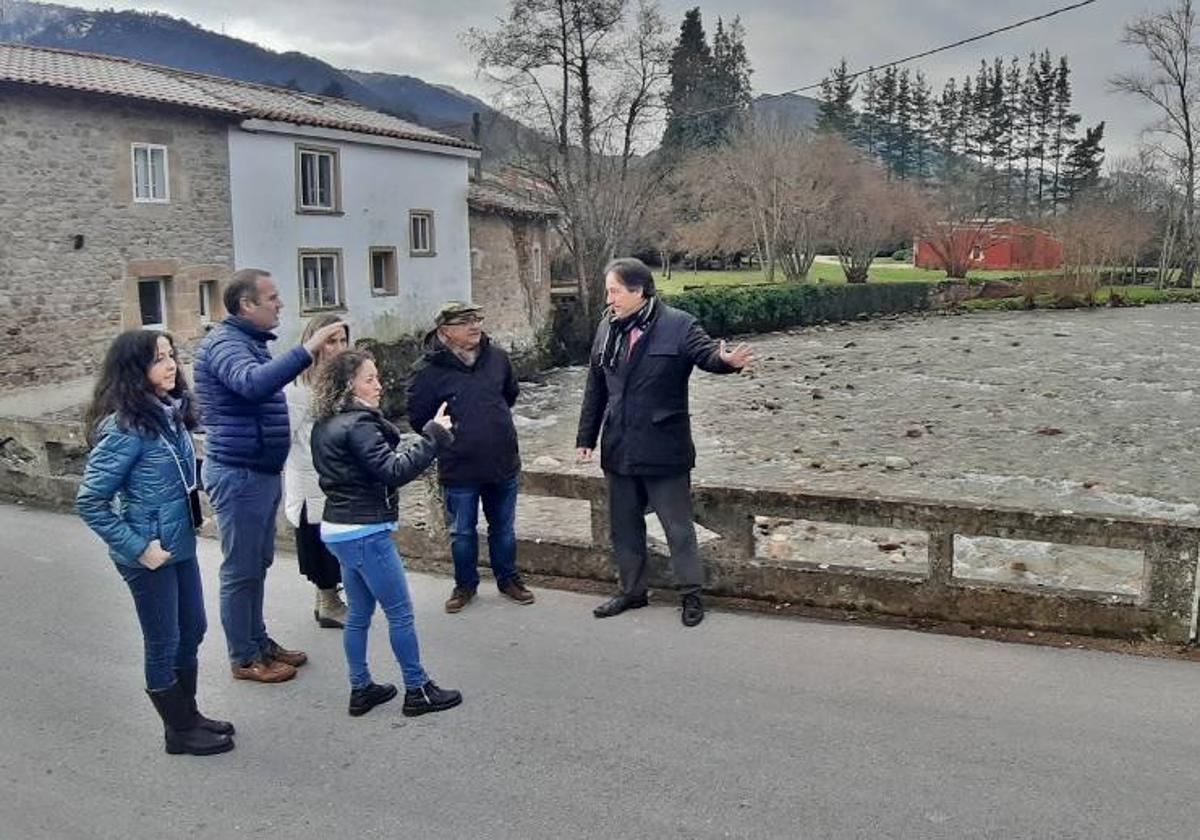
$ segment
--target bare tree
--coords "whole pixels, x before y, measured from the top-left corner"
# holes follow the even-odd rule
[[[978,251],[985,250],[994,242],[994,223],[991,206],[981,199],[982,184],[978,174],[960,167],[948,181],[929,190],[914,223],[923,247],[929,248],[950,278],[964,279],[973,264],[973,257]]]
[[[1182,224],[1182,211],[1183,203],[1178,185],[1164,172],[1161,153],[1154,146],[1142,145],[1132,154],[1118,158],[1111,165],[1104,189],[1105,194],[1110,202],[1123,206],[1140,215],[1150,225],[1154,235],[1146,247],[1151,248],[1156,268],[1155,286],[1160,289],[1168,286],[1172,270],[1175,265]],[[1135,256],[1135,267],[1142,262],[1142,258],[1152,254],[1144,253]]]
[[[478,60],[479,70],[497,85],[498,105],[537,130],[543,140],[519,147],[514,165],[549,187],[559,211],[557,223],[579,283],[586,322],[594,321],[603,305],[603,265],[614,255],[627,250],[666,170],[662,155],[648,161],[639,154],[651,145],[670,53],[663,20],[656,6],[645,0],[631,10],[626,0],[511,0],[508,16],[493,30],[470,29],[463,38]]]
[[[1144,214],[1096,195],[1076,203],[1070,211],[1054,220],[1053,231],[1063,244],[1063,275],[1057,292],[1081,296],[1087,302],[1093,302],[1096,290],[1113,271],[1128,264],[1153,236],[1153,226]]]
[[[1139,96],[1152,104],[1159,111],[1159,118],[1147,128],[1162,139],[1158,148],[1174,165],[1180,177],[1182,192],[1182,267],[1179,284],[1185,287],[1192,287],[1197,263],[1196,205],[1199,133],[1196,121],[1200,97],[1200,80],[1192,63],[1197,56],[1196,17],[1193,0],[1177,0],[1176,6],[1166,11],[1142,16],[1127,25],[1123,42],[1144,49],[1150,67],[1143,72],[1118,75],[1111,81],[1117,90]]]
[[[886,247],[911,236],[920,203],[911,186],[896,182],[889,182],[884,172],[872,162],[860,159],[841,169],[829,215],[830,238],[848,283],[864,283],[868,281],[870,267],[877,254]]]
[[[773,282],[778,269],[791,282],[806,280],[827,227],[828,212],[834,201],[842,167],[853,164],[860,156],[840,136],[825,134],[817,135],[778,120],[751,120],[743,124],[724,147],[693,159],[685,170],[703,209],[691,237],[709,235],[711,243],[733,248],[750,244],[761,262],[767,282]]]

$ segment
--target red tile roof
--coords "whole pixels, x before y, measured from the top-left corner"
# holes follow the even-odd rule
[[[349,101],[144,63],[120,57],[0,42],[0,81],[129,98],[227,115],[239,119],[261,119],[350,131],[476,150],[474,144],[368,108]]]

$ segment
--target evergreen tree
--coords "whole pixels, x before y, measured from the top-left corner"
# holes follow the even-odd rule
[[[725,139],[731,130],[748,110],[752,102],[750,77],[752,72],[744,42],[745,33],[739,17],[735,17],[729,27],[725,27],[719,17],[713,44],[713,63],[710,76],[712,95],[716,105],[726,107],[714,113],[715,128],[721,140]]]
[[[1065,159],[1063,177],[1065,192],[1065,198],[1068,204],[1072,203],[1081,195],[1094,188],[1099,183],[1105,150],[1101,145],[1106,123],[1102,121],[1094,127],[1085,129],[1084,137],[1073,144]]]
[[[1049,50],[1045,50],[1038,58],[1034,82],[1035,93],[1034,112],[1037,158],[1036,211],[1039,216],[1044,214],[1048,196],[1048,188],[1051,184],[1051,170],[1048,165],[1051,145],[1054,109],[1054,95],[1057,72],[1051,60]]]
[[[1015,190],[1018,177],[1018,166],[1022,156],[1021,145],[1024,133],[1022,89],[1023,83],[1019,60],[1014,56],[1011,60],[1005,76],[1004,93],[1009,122],[1008,138],[1005,162],[1004,195],[1005,213],[1010,216],[1017,215],[1019,211],[1023,212],[1023,207],[1018,208],[1015,196]]]
[[[852,104],[857,90],[857,85],[850,79],[846,60],[843,58],[838,66],[832,70],[831,75],[822,80],[817,126],[819,131],[839,134],[850,141],[857,137],[857,118]]]
[[[937,135],[938,149],[941,163],[940,170],[941,178],[944,182],[952,179],[960,144],[961,116],[959,94],[955,78],[951,77],[946,83],[938,100],[936,111],[938,120]]]
[[[923,181],[930,177],[930,167],[931,161],[930,148],[931,142],[933,101],[930,87],[923,73],[918,71],[912,84],[911,97],[913,159],[912,164],[912,178]]]
[[[1020,135],[1020,152],[1022,167],[1021,181],[1022,185],[1022,194],[1021,203],[1023,211],[1028,211],[1036,194],[1035,173],[1035,162],[1040,155],[1038,128],[1037,85],[1038,68],[1036,54],[1031,51],[1021,87],[1021,105],[1019,113]]]
[[[959,123],[958,142],[955,153],[959,155],[967,162],[973,157],[975,149],[974,138],[975,129],[974,116],[975,97],[970,76],[965,76],[958,98],[959,110]]]
[[[913,136],[914,132],[913,125],[911,93],[911,77],[908,69],[904,69],[897,76],[894,135],[893,140],[892,171],[901,181],[909,178],[913,168]]]
[[[878,114],[879,88],[879,79],[872,70],[867,73],[863,89],[863,103],[862,110],[859,116],[856,134],[856,144],[867,154],[873,157],[877,155],[879,150],[879,118]]]
[[[699,8],[695,7],[685,13],[678,40],[672,52],[669,65],[671,81],[670,89],[666,97],[667,121],[662,143],[665,149],[677,151],[707,147],[714,142],[715,131],[711,115],[693,113],[714,107],[711,86],[714,61],[703,27]]]
[[[996,58],[990,71],[987,75],[986,106],[984,117],[985,158],[988,169],[988,205],[994,212],[1007,210],[1005,198],[1007,191],[1005,184],[1007,163],[1010,152],[1011,134],[1011,119],[1007,107],[1007,99],[1004,87],[1005,76],[1001,59]]]
[[[1060,59],[1055,79],[1053,110],[1053,130],[1051,146],[1051,155],[1053,163],[1050,193],[1050,211],[1052,215],[1056,214],[1060,204],[1067,200],[1067,192],[1062,182],[1061,174],[1065,159],[1074,144],[1073,137],[1080,121],[1080,115],[1072,112],[1070,107],[1072,96],[1069,78],[1070,73],[1067,59],[1064,55]]]
[[[888,67],[879,81],[876,97],[876,122],[878,129],[878,155],[890,172],[894,170],[896,143],[896,127],[898,72],[895,67]]]

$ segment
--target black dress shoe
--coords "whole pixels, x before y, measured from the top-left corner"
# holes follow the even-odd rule
[[[682,596],[682,615],[681,619],[684,626],[693,627],[701,623],[704,617],[704,607],[698,594],[686,594]]]
[[[639,608],[648,606],[648,595],[633,596],[618,594],[595,608],[592,612],[596,618],[604,618],[616,616],[627,610]]]

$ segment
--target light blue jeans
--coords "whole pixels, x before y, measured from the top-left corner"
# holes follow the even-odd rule
[[[391,532],[380,532],[362,538],[326,544],[341,564],[343,583],[349,607],[343,634],[343,640],[351,688],[364,688],[372,682],[366,656],[370,624],[377,602],[387,618],[392,651],[401,668],[405,688],[410,689],[422,687],[429,679],[421,664],[419,647],[411,601],[402,560],[393,542]]]

